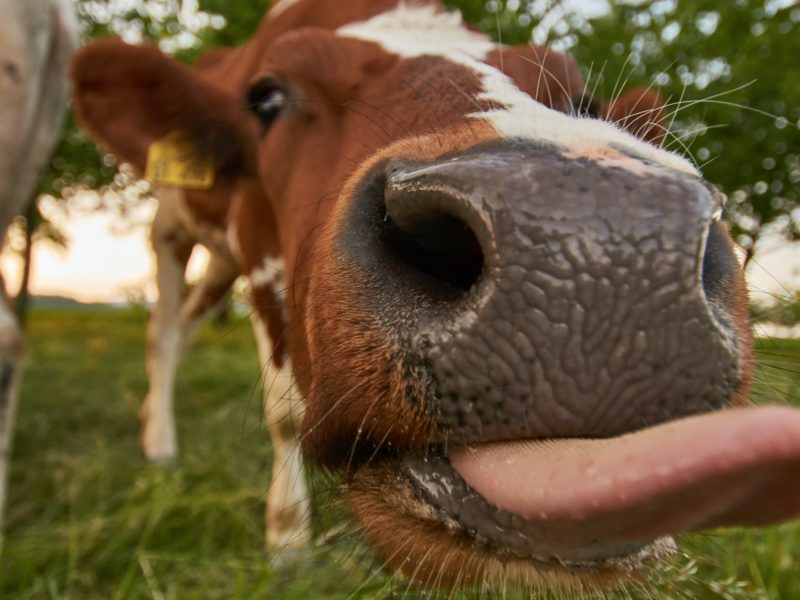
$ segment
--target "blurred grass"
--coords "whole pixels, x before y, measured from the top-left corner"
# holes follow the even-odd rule
[[[94,599],[275,598],[285,599],[419,597],[404,585],[375,572],[368,552],[347,542],[319,547],[289,569],[275,569],[263,552],[263,500],[269,476],[270,449],[262,424],[258,390],[259,368],[248,322],[236,322],[222,329],[205,328],[181,370],[176,393],[181,460],[171,469],[146,465],[138,450],[138,407],[147,387],[143,363],[145,315],[142,311],[36,311],[30,321],[30,359],[24,383],[14,453],[7,525],[0,565],[0,598]],[[657,570],[648,580],[614,595],[623,598],[765,598],[786,600],[800,598],[800,526],[792,524],[763,531],[726,531],[683,539],[682,555]],[[800,404],[800,342],[763,341],[754,395],[771,402]],[[315,520],[321,530],[343,520],[341,512],[330,508],[332,495],[324,493],[317,498]],[[318,477],[315,487],[323,493],[330,484]]]

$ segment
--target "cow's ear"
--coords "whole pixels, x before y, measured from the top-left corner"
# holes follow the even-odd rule
[[[571,112],[573,99],[584,95],[584,84],[581,72],[576,62],[571,56],[554,51],[548,48],[524,44],[515,46],[503,46],[490,53],[485,62],[501,71],[513,80],[520,89],[528,94],[535,100],[550,107],[563,112]]]
[[[132,46],[115,39],[97,41],[79,51],[73,61],[72,76],[75,86],[74,106],[80,123],[102,144],[124,161],[129,162],[142,173],[145,169],[149,150],[154,143],[170,136],[180,136],[182,142],[190,145],[197,158],[213,166],[219,176],[233,176],[251,168],[250,152],[253,145],[252,127],[241,99],[232,96],[164,54],[155,46]]]
[[[662,96],[655,90],[648,88],[635,88],[614,100],[601,105],[599,117],[614,122],[638,137],[657,145],[662,145],[668,129],[665,124],[665,108]]]

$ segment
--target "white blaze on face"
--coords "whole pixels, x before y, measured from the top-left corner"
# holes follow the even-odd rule
[[[499,70],[484,63],[489,53],[500,47],[485,36],[467,29],[459,14],[442,12],[431,6],[408,5],[402,2],[397,8],[362,22],[350,24],[338,30],[338,35],[376,43],[388,52],[404,58],[436,56],[468,68],[482,80],[483,92],[475,99],[503,107],[474,113],[469,117],[485,119],[491,123],[500,136],[507,138],[523,138],[552,143],[565,148],[570,154],[596,157],[610,165],[619,166],[639,172],[643,171],[643,163],[611,149],[615,148],[674,170],[697,175],[697,169],[688,161],[678,155],[656,147],[633,136],[614,124],[603,121],[566,115],[551,109],[535,101]]]
[[[463,61],[471,62],[483,60],[497,45],[484,35],[467,29],[459,13],[442,12],[432,6],[408,5],[402,2],[397,8],[362,22],[347,25],[339,29],[337,33],[342,36],[356,38],[377,43],[387,51],[402,57],[410,58],[428,55],[444,56],[459,62]]]

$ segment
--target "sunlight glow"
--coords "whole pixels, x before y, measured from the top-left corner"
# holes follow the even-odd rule
[[[84,302],[115,303],[156,299],[154,256],[149,243],[149,228],[145,225],[132,225],[121,217],[105,213],[66,215],[51,204],[43,202],[42,211],[66,236],[69,241],[67,249],[56,248],[52,243],[42,242],[35,244],[31,283],[32,294],[40,296],[61,296]],[[17,291],[22,270],[22,262],[19,256],[6,249],[0,260],[0,266],[12,296]],[[193,254],[188,270],[190,280],[196,280],[204,271],[208,258],[207,250],[199,247]],[[142,213],[136,215],[136,221],[140,223],[152,221],[155,204],[142,207]]]

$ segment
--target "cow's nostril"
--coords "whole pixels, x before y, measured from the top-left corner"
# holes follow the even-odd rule
[[[456,217],[445,213],[421,215],[419,219],[404,219],[399,222],[392,217],[391,213],[387,213],[384,240],[388,250],[400,261],[417,272],[432,278],[439,282],[466,291],[470,290],[480,276],[483,266],[483,254],[476,235],[465,222]]]
[[[733,284],[739,272],[739,267],[737,259],[728,241],[728,237],[725,226],[720,222],[713,222],[710,227],[704,251],[702,273],[703,290],[707,299],[713,304],[721,302],[726,303],[732,302],[730,296],[735,288]]]
[[[437,177],[435,168],[391,162],[387,167],[382,194],[384,217],[384,245],[403,267],[425,279],[423,287],[435,293],[440,291],[449,298],[454,290],[467,292],[476,285],[484,268],[486,251],[491,250],[493,235],[481,196],[468,186],[462,186],[464,173],[448,181]]]

